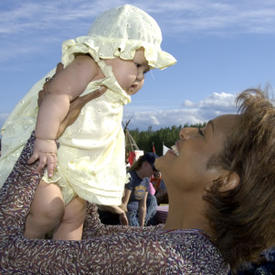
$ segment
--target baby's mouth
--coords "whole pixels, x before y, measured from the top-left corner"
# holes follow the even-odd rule
[[[131,94],[136,92],[137,90],[137,86],[138,85],[134,84],[130,86],[128,90],[128,93],[132,93]]]
[[[130,89],[136,89],[137,88],[137,84],[132,84],[130,87]]]

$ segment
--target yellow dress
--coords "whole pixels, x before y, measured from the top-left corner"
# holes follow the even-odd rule
[[[58,163],[57,170],[52,178],[48,178],[46,171],[43,179],[47,182],[58,182],[62,190],[65,202],[67,203],[76,195],[92,203],[108,205],[119,205],[121,202],[121,198],[126,180],[125,159],[125,140],[121,123],[123,114],[123,105],[130,102],[130,98],[117,82],[112,72],[111,67],[106,65],[104,61],[99,59],[95,51],[93,50],[81,38],[79,39],[66,41],[63,45],[63,54],[62,61],[65,67],[73,60],[76,53],[89,53],[99,65],[105,76],[104,79],[91,82],[82,95],[93,92],[103,85],[108,87],[107,91],[101,96],[89,102],[83,107],[77,120],[70,126],[65,131],[58,141],[60,145],[58,149]],[[2,141],[3,148],[0,160],[0,186],[2,186],[5,180],[12,169],[24,146],[35,126],[38,109],[37,102],[37,96],[43,85],[45,77],[36,83],[22,100],[18,104],[3,126],[2,131],[3,140]],[[54,71],[53,69],[46,77],[52,75]]]

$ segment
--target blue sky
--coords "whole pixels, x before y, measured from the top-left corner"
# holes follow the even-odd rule
[[[235,95],[244,89],[254,87],[275,86],[275,0],[269,0],[218,0],[172,0],[168,1],[144,0],[130,3],[143,9],[154,17],[158,21],[163,33],[163,39],[162,48],[175,56],[178,61],[176,65],[163,71],[153,70],[147,74],[144,87],[138,94],[132,97],[132,103],[125,107],[124,121],[131,119],[130,128],[146,129],[151,126],[155,129],[175,125],[190,123],[204,122],[219,114],[234,112],[235,108],[234,101]],[[31,87],[59,62],[61,54],[61,45],[64,40],[87,34],[90,26],[95,17],[107,9],[131,2],[114,0],[46,0],[1,0],[0,9],[0,127],[17,103],[27,92]]]

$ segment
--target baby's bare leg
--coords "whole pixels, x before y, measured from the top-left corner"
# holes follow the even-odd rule
[[[61,222],[61,223],[53,235],[53,239],[58,240],[81,240],[82,236],[84,220],[85,220],[86,210],[86,201],[78,197],[75,197],[65,208],[65,213]]]
[[[30,212],[27,217],[25,228],[24,237],[31,239],[38,239],[45,238],[45,234],[55,229],[63,218],[65,206],[60,188],[55,184],[48,184],[42,180],[41,181],[38,186],[35,194],[34,199],[31,205]]]

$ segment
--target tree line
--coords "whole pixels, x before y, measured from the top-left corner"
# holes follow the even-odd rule
[[[181,128],[186,127],[197,127],[195,128],[204,127],[206,123],[200,123],[198,124],[186,124],[183,126],[174,126],[163,128],[153,131],[151,126],[145,131],[141,131],[138,129],[133,130],[129,130],[130,133],[133,138],[138,146],[140,150],[144,150],[146,152],[152,152],[154,147],[158,155],[161,156],[163,151],[163,145],[170,147],[175,144],[175,143],[179,138],[179,133]]]

